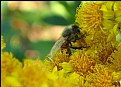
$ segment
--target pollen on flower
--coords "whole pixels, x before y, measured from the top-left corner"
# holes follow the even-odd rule
[[[69,53],[68,55],[66,50],[63,50],[63,52],[59,51],[60,52],[55,52],[55,55],[52,62],[51,61],[51,66],[55,67],[56,65],[57,67],[57,69],[59,70],[63,69],[61,68],[63,67],[58,64],[65,62],[69,62],[70,58],[69,57]]]
[[[83,29],[86,30],[88,32],[94,32],[96,30],[100,30],[100,28],[102,25],[103,18],[102,11],[100,9],[102,4],[100,3],[101,4],[97,4],[94,2],[85,2],[84,4],[80,4],[80,5],[77,9],[76,18],[75,23],[76,21],[79,25],[81,29],[82,27],[82,31]]]
[[[23,83],[23,86],[28,87],[39,87],[43,85],[44,83],[44,81],[45,83],[47,79],[46,72],[44,72],[43,66],[40,60],[32,60],[28,59],[24,61],[24,64],[21,75],[20,76],[21,83]]]
[[[102,65],[97,65],[96,64],[94,73],[91,73],[88,78],[89,81],[91,85],[90,87],[112,87],[113,86],[112,83],[113,78],[111,74],[108,69],[109,68],[107,68]]]
[[[11,75],[12,72],[18,72],[19,73],[21,71],[22,67],[22,63],[20,62],[15,58],[14,58],[12,53],[4,52],[2,54],[1,63],[1,67],[2,75],[3,73],[7,75]]]
[[[87,55],[87,54],[80,51],[76,51],[78,52],[74,53],[71,57],[73,70],[79,74],[82,75],[86,75],[90,73],[88,72],[93,72],[93,67],[95,66],[95,62],[93,58],[90,57],[92,56]]]
[[[107,65],[110,67],[114,72],[114,70],[117,71],[121,71],[121,45],[116,49],[118,50],[116,50],[109,56],[108,61],[112,62]]]
[[[89,2],[81,3],[79,7],[77,9],[75,22],[79,23],[78,24],[81,29],[81,34],[79,35],[75,33],[71,34],[76,38],[79,37],[83,35],[85,35],[83,39],[76,40],[76,42],[69,42],[71,43],[73,47],[86,47],[82,49],[72,49],[72,47],[71,46],[69,50],[59,50],[58,52],[52,53],[53,59],[52,57],[50,62],[46,57],[44,61],[42,61],[39,59],[34,60],[30,59],[26,59],[21,62],[15,58],[14,57],[12,53],[5,52],[1,52],[1,72],[2,78],[1,76],[2,87],[116,87],[120,85],[121,81],[121,44],[120,40],[121,26],[121,1],[116,1],[92,2],[93,1]],[[1,50],[3,50],[6,46],[4,42],[3,36],[1,36],[2,45],[1,46]],[[74,39],[73,37],[70,39]]]
[[[110,44],[106,44],[108,45],[104,47],[99,53],[99,60],[103,63],[109,62],[111,61],[107,61],[109,56],[113,53],[111,52],[115,52],[113,51],[117,49],[115,48]]]
[[[108,36],[100,31],[98,31],[93,35],[86,36],[85,40],[88,46],[91,46],[89,47],[93,50],[98,50],[102,49],[105,44],[106,44],[107,37]]]

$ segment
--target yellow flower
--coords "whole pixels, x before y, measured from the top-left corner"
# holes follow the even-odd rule
[[[95,66],[95,62],[93,58],[85,53],[80,51],[78,51],[74,53],[71,57],[73,70],[79,74],[82,75],[86,75],[90,73],[88,72],[93,72],[93,67]]]
[[[113,1],[110,2],[108,1],[106,2],[102,5],[101,9],[103,13],[103,27],[104,25],[103,30],[106,31],[106,30],[110,31],[109,34],[107,41],[111,41],[114,40],[115,42],[116,38],[115,39],[116,36],[119,32],[121,28],[121,11],[120,4],[121,6],[121,1],[117,2]]]
[[[76,86],[71,83],[72,82],[65,80],[67,79],[62,78],[58,78],[56,82],[53,84],[58,84],[53,87],[78,87],[80,86]]]
[[[99,50],[99,54],[98,52],[99,59],[103,64],[107,62],[109,62],[111,61],[108,61],[108,58],[114,51],[115,50],[117,49],[115,48],[110,44],[106,44],[108,45],[104,45],[106,46],[104,47],[103,48],[100,52]]]
[[[19,79],[20,77],[19,78],[22,69],[22,64],[15,58],[14,58],[12,53],[4,52],[2,52],[1,57],[2,57],[1,60],[1,71],[2,79],[1,77],[2,87],[11,87],[9,86],[13,87],[16,86],[20,86],[21,87],[21,84]]]
[[[37,59],[37,60],[26,59],[25,61],[24,59],[24,64],[21,75],[20,74],[20,79],[23,86],[28,87],[40,87],[46,83],[47,81],[46,71],[45,73],[44,70],[45,70],[41,61]]]
[[[1,37],[1,50],[3,50],[6,46],[5,42],[4,44],[4,39],[2,35]]]
[[[88,46],[90,46],[90,49],[93,50],[99,50],[103,48],[103,47],[106,43],[107,37],[108,35],[103,33],[102,31],[98,31],[93,35],[86,36],[85,40]]]
[[[111,62],[107,65],[113,70],[111,71],[121,71],[121,46],[120,44],[118,47],[117,45],[117,50],[116,50],[108,57],[110,58],[107,60]],[[119,43],[121,44],[121,42]]]
[[[76,18],[75,23],[76,21],[79,25],[81,29],[82,27],[82,32],[83,30],[88,32],[89,34],[94,32],[96,29],[96,31],[101,29],[100,28],[102,25],[103,18],[102,11],[100,10],[102,3],[91,2],[90,0],[90,2],[86,2],[83,4],[84,3],[80,4],[80,5],[77,9],[76,14]]]
[[[55,52],[55,54],[53,55],[55,55],[53,59],[50,63],[51,63],[51,66],[55,67],[53,66],[57,66],[58,70],[61,70],[62,68],[63,67],[59,65],[60,63],[67,62],[70,60],[69,56],[66,52],[68,51],[64,50],[63,52],[59,51],[60,52]]]
[[[84,86],[84,77],[79,75],[80,74],[78,74],[74,72],[75,73],[71,73],[66,79],[74,85],[74,87],[78,86],[77,87],[83,86],[82,87]]]
[[[87,80],[90,82],[91,86],[89,87],[112,87],[112,80],[113,78],[111,74],[108,69],[109,68],[107,68],[102,65],[97,65],[96,64],[94,73],[91,73],[88,77],[87,75]]]
[[[4,52],[2,53],[1,64],[1,68],[2,74],[9,75],[10,75],[14,72],[21,73],[20,70],[21,72],[22,66],[21,62],[20,62],[15,58],[14,58],[12,53]]]
[[[2,87],[22,87],[21,82],[20,84],[19,78],[12,76],[6,76],[2,81]]]
[[[121,79],[121,71],[117,71],[119,72],[113,72],[112,74],[114,83],[116,81],[120,81]]]

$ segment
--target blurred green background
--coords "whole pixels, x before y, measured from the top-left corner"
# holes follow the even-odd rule
[[[34,58],[32,59],[39,58],[44,59],[50,51],[51,48],[55,42],[60,36],[64,28],[69,25],[74,23],[75,19],[76,8],[78,7],[81,2],[79,1],[2,1],[1,4],[1,33],[4,37],[4,40],[6,44],[6,48],[2,51],[6,51],[11,52],[15,55],[13,56],[17,58],[21,61],[24,59],[22,58]]]

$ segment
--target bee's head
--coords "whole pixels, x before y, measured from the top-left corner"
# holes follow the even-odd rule
[[[69,28],[69,27],[65,27],[67,28],[63,31],[62,36],[65,37],[70,36],[72,33],[73,32],[72,29]]]
[[[74,24],[73,26],[72,24],[72,29],[75,34],[76,34],[80,33],[80,29],[78,25]]]
[[[72,26],[72,30],[74,28],[79,28],[79,26],[75,24],[73,24]]]

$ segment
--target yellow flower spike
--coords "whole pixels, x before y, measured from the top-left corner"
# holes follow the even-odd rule
[[[4,44],[4,39],[2,35],[1,37],[1,50],[3,50],[6,46],[5,42]]]

